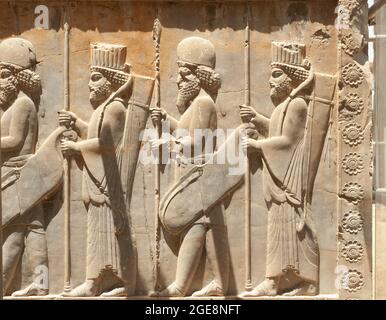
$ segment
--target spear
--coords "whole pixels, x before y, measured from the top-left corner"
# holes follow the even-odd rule
[[[3,300],[3,294],[4,296],[3,287],[3,261],[2,257],[3,253],[2,249],[3,243],[3,236],[2,217],[2,206],[1,191],[1,187],[0,189],[0,300]],[[0,164],[1,162],[1,138],[0,140]],[[0,178],[1,176],[1,165],[0,167]],[[1,124],[0,126],[0,133],[1,131]]]
[[[156,160],[155,171],[155,233],[154,256],[154,291],[158,290],[159,283],[158,282],[159,270],[160,248],[160,223],[159,218],[160,196],[160,186],[161,164],[161,146],[158,151],[158,156]],[[159,19],[157,17],[154,22],[153,31],[153,40],[155,48],[155,103],[157,108],[160,108],[160,43],[161,33],[162,27]],[[162,132],[161,122],[153,123],[157,129],[158,140],[161,138]]]
[[[245,288],[248,292],[252,289],[251,272],[251,189],[250,170],[248,154],[246,158],[245,179]],[[249,6],[247,2],[246,13],[246,21],[245,34],[244,45],[245,43],[244,52],[244,70],[245,74],[244,93],[244,104],[248,106],[250,105],[250,40],[249,17]]]
[[[64,173],[63,189],[64,209],[64,292],[67,292],[71,290],[71,286],[70,281],[71,276],[70,233],[70,161],[69,156],[65,156],[63,165]],[[70,107],[69,98],[69,29],[69,25],[66,21],[64,27],[64,110],[69,111]]]

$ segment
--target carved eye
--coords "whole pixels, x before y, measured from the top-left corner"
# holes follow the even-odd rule
[[[102,74],[98,73],[94,73],[92,74],[91,75],[91,81],[96,82],[100,80],[101,78],[102,80]]]
[[[191,74],[191,70],[189,68],[185,67],[179,67],[179,72],[182,77],[186,76]]]
[[[12,75],[11,71],[7,69],[4,69],[0,71],[0,78],[3,79],[10,77]]]
[[[277,70],[273,70],[272,73],[272,77],[274,78],[278,78],[283,75],[283,71],[279,69],[275,69]]]

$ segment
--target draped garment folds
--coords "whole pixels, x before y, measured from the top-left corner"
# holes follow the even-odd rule
[[[3,213],[2,226],[6,226],[19,217],[25,214],[52,194],[57,191],[61,184],[63,175],[63,157],[59,145],[59,141],[64,131],[68,131],[64,127],[60,127],[53,131],[35,154],[29,154],[11,158],[6,161],[2,167],[1,185],[2,191],[2,209]],[[31,181],[33,181],[33,186],[40,186],[38,187],[31,187]]]
[[[319,254],[317,240],[313,230],[312,216],[305,198],[305,181],[307,173],[305,167],[307,156],[305,145],[306,119],[303,126],[299,131],[298,140],[287,149],[263,148],[263,158],[264,166],[263,170],[264,188],[264,193],[268,208],[268,216],[266,277],[279,277],[291,269],[305,280],[318,282]],[[269,131],[269,137],[281,136],[289,101],[277,107],[272,116]],[[307,218],[304,227],[299,228],[306,214]],[[272,121],[275,117],[279,121]]]
[[[116,98],[106,105],[102,105],[95,110],[90,120],[88,131],[88,139],[99,138],[100,144],[95,150],[88,148],[81,150],[85,163],[83,173],[83,198],[88,207],[87,226],[87,264],[86,275],[88,279],[97,278],[104,270],[110,270],[123,279],[128,279],[129,251],[131,241],[128,226],[124,196],[121,179],[122,160],[123,152],[124,114],[122,115],[123,121],[118,121],[111,125],[106,119],[112,104],[122,104],[127,107],[124,100]]]

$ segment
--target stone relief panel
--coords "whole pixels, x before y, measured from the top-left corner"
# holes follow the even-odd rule
[[[254,2],[124,2],[95,1],[47,2],[48,23],[38,30],[34,24],[34,5],[28,2],[0,3],[0,76],[2,188],[2,279],[5,296],[10,298],[42,296],[48,298],[98,297],[103,298],[139,296],[143,298],[188,297],[198,298],[234,296],[245,299],[273,297],[366,298],[371,296],[371,134],[370,74],[363,40],[366,36],[366,4],[362,1],[331,1],[321,3],[312,1]]]

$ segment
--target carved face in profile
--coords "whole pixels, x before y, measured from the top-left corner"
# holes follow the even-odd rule
[[[91,74],[89,84],[90,95],[89,98],[92,105],[96,107],[98,106],[106,100],[110,95],[112,91],[111,86],[111,84],[103,74],[99,72],[92,72]]]
[[[292,80],[281,68],[275,67],[274,67],[271,72],[271,76],[269,82],[271,90],[270,93],[271,98],[274,104],[276,105],[280,103],[286,99],[288,97],[292,90]]]
[[[199,93],[201,88],[200,81],[194,72],[194,66],[189,66],[183,63],[179,63],[179,74],[177,82],[178,90],[177,102],[176,103],[178,109],[181,114],[188,108],[190,104]]]
[[[11,70],[3,66],[0,66],[0,106],[1,108],[5,108],[9,107],[16,98],[18,94],[17,80],[15,75],[13,74]]]

